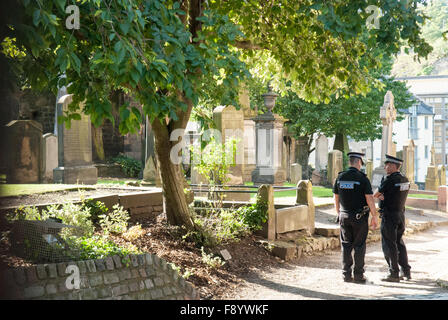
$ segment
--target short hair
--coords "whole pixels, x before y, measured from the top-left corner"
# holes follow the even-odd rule
[[[352,165],[356,164],[357,161],[360,161],[362,165],[362,162],[360,158],[356,157],[349,157],[349,163]]]

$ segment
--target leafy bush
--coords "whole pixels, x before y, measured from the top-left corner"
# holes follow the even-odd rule
[[[91,219],[93,223],[99,223],[100,216],[108,213],[108,209],[103,202],[99,201],[95,201],[92,199],[87,199],[87,200],[83,202],[83,206],[88,208],[90,209]]]
[[[99,218],[99,223],[104,233],[107,235],[110,233],[120,234],[126,232],[128,223],[127,222],[130,218],[130,217],[127,211],[122,209],[124,208],[118,204],[113,205],[113,211],[109,213],[100,215]]]
[[[46,220],[49,218],[54,218],[61,219],[64,224],[75,226],[76,228],[64,228],[61,232],[61,236],[66,237],[73,235],[83,235],[88,236],[92,235],[95,229],[90,217],[90,209],[82,206],[71,203],[66,203],[59,207],[56,205],[49,206],[40,212],[36,207],[28,207],[16,210],[13,220]]]
[[[202,261],[203,262],[208,266],[213,269],[216,268],[218,268],[224,265],[225,263],[219,256],[213,257],[213,254],[208,254],[204,251],[204,247],[201,247]]]
[[[122,235],[124,239],[131,242],[145,235],[145,231],[142,228],[140,224],[136,224],[138,225],[135,225],[130,228]]]
[[[110,162],[118,164],[121,168],[121,169],[127,176],[137,178],[142,169],[142,165],[141,162],[136,160],[132,158],[127,157],[123,155],[118,155],[120,156],[111,159]]]
[[[247,226],[251,231],[259,230],[262,228],[262,224],[267,222],[268,216],[268,205],[267,201],[262,201],[258,196],[256,203],[249,206],[245,206],[241,207],[236,210],[236,214],[240,216],[242,220]]]
[[[93,236],[91,237],[70,237],[65,240],[69,243],[70,247],[75,249],[79,252],[81,260],[96,259],[101,259],[109,256],[118,255],[122,257],[131,254],[137,254],[142,253],[134,246],[130,245],[126,247],[119,246],[117,245],[106,237],[102,236]]]

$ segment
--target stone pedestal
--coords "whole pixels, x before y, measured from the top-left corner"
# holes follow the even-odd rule
[[[446,170],[445,166],[442,165],[438,167],[438,172],[439,186],[443,186],[446,185]]]
[[[58,167],[53,170],[53,178],[55,183],[74,184],[97,184],[97,169],[92,162],[92,144],[90,119],[86,114],[81,114],[81,120],[72,120],[70,129],[66,128],[64,123],[58,123]],[[59,100],[57,106],[57,112],[58,116],[68,109],[68,105],[72,102],[72,95],[64,95]]]
[[[373,167],[373,162],[370,160],[368,160],[366,164],[366,174],[369,180],[372,181]]]
[[[256,125],[256,139],[257,143],[256,156],[256,168],[252,173],[252,181],[256,184],[273,184],[280,185],[286,182],[286,172],[282,166],[283,148],[283,125],[285,121],[282,117],[275,115],[270,112],[265,113],[254,118]]]
[[[147,117],[146,121],[145,140],[145,166],[143,172],[143,177],[142,186],[154,186],[161,187],[162,185],[160,175],[158,168],[158,163],[155,151],[155,141],[154,134],[152,129]]]

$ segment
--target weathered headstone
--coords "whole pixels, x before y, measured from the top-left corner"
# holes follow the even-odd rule
[[[291,183],[296,184],[301,180],[302,180],[302,167],[301,165],[297,163],[293,163],[292,165],[291,163],[290,177]]]
[[[246,182],[251,181],[251,172],[255,169],[256,165],[256,138],[255,123],[252,119],[257,115],[257,111],[250,108],[250,104],[249,91],[244,85],[240,90],[239,95],[239,102],[243,111],[244,117],[244,156],[243,177],[243,181]]]
[[[371,160],[367,160],[366,165],[366,174],[367,176],[370,181],[372,180],[373,166],[373,162]]]
[[[230,185],[243,185],[244,157],[244,113],[242,109],[238,110],[233,106],[217,106],[213,112],[213,119],[217,130],[220,131],[223,144],[230,139],[236,139],[235,152],[233,156],[233,164],[229,167],[229,172],[227,178],[230,180],[225,184]],[[250,193],[225,193],[225,201],[250,201]],[[231,152],[231,150],[226,150],[226,152]]]
[[[57,136],[52,133],[48,133],[43,135],[43,147],[42,151],[43,161],[42,160],[43,166],[43,181],[47,183],[53,183],[53,170],[58,167],[58,141]]]
[[[320,171],[321,170],[325,169],[325,168],[328,164],[328,139],[325,135],[321,135],[316,139],[315,154],[315,168]]]
[[[332,151],[328,153],[327,177],[327,182],[332,185],[333,185],[337,177],[338,173],[342,171],[343,169],[343,156],[341,151],[339,150],[332,150]]]
[[[5,129],[6,137],[4,137],[7,150],[3,150],[6,160],[6,182],[12,184],[39,183],[42,181],[42,125],[36,121],[30,120],[15,120],[8,123]]]
[[[80,183],[83,184],[96,184],[97,180],[97,169],[92,163],[92,144],[90,118],[86,114],[81,114],[81,120],[75,120],[71,121],[71,129],[66,128],[63,122],[58,124],[58,167],[53,170],[53,178],[55,183],[74,184]],[[60,98],[58,102],[57,111],[59,117],[68,109],[68,105],[72,102],[72,95],[65,95]]]
[[[415,160],[415,145],[413,140],[409,140],[406,144],[403,145],[403,149],[401,157],[403,160],[401,171],[408,179],[410,183],[410,188],[413,189],[418,190],[418,186],[415,183],[414,158]]]
[[[315,170],[312,171],[312,175],[311,180],[313,185],[320,185],[322,182],[322,175],[320,171],[315,169]]]
[[[396,118],[396,109],[394,105],[394,97],[391,91],[387,91],[385,96],[383,105],[380,110],[380,117],[382,121],[383,126],[382,130],[381,153],[381,162],[379,167],[375,168],[372,174],[372,188],[375,189],[379,187],[382,178],[386,173],[384,168],[385,156],[387,154],[394,156],[396,155],[392,139],[393,127],[393,123]]]
[[[443,186],[446,185],[446,170],[445,166],[441,165],[438,168],[438,172],[439,186]]]
[[[435,151],[434,146],[432,146],[431,151],[431,162],[429,166],[427,168],[427,173],[425,181],[425,190],[433,191],[437,191],[439,186],[439,181],[437,164],[436,166],[435,161]]]
[[[158,163],[155,151],[155,145],[154,134],[152,130],[151,125],[147,117],[146,122],[145,139],[146,143],[145,148],[145,166],[143,172],[143,178],[142,185],[155,185],[159,187],[161,186],[161,181],[160,174],[158,168]]]

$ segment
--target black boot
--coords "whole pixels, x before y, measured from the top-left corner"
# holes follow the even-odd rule
[[[365,275],[360,274],[362,275],[355,275],[354,278],[354,282],[360,284],[365,284],[367,280],[364,276]]]
[[[351,275],[343,275],[343,281],[346,282],[353,282],[353,279]]]
[[[398,275],[389,274],[386,278],[381,279],[382,281],[391,282],[400,282],[400,279]]]
[[[400,274],[400,280],[404,280],[405,277],[407,279],[405,280],[410,280],[411,278],[411,274],[410,270],[406,271],[401,271]]]

